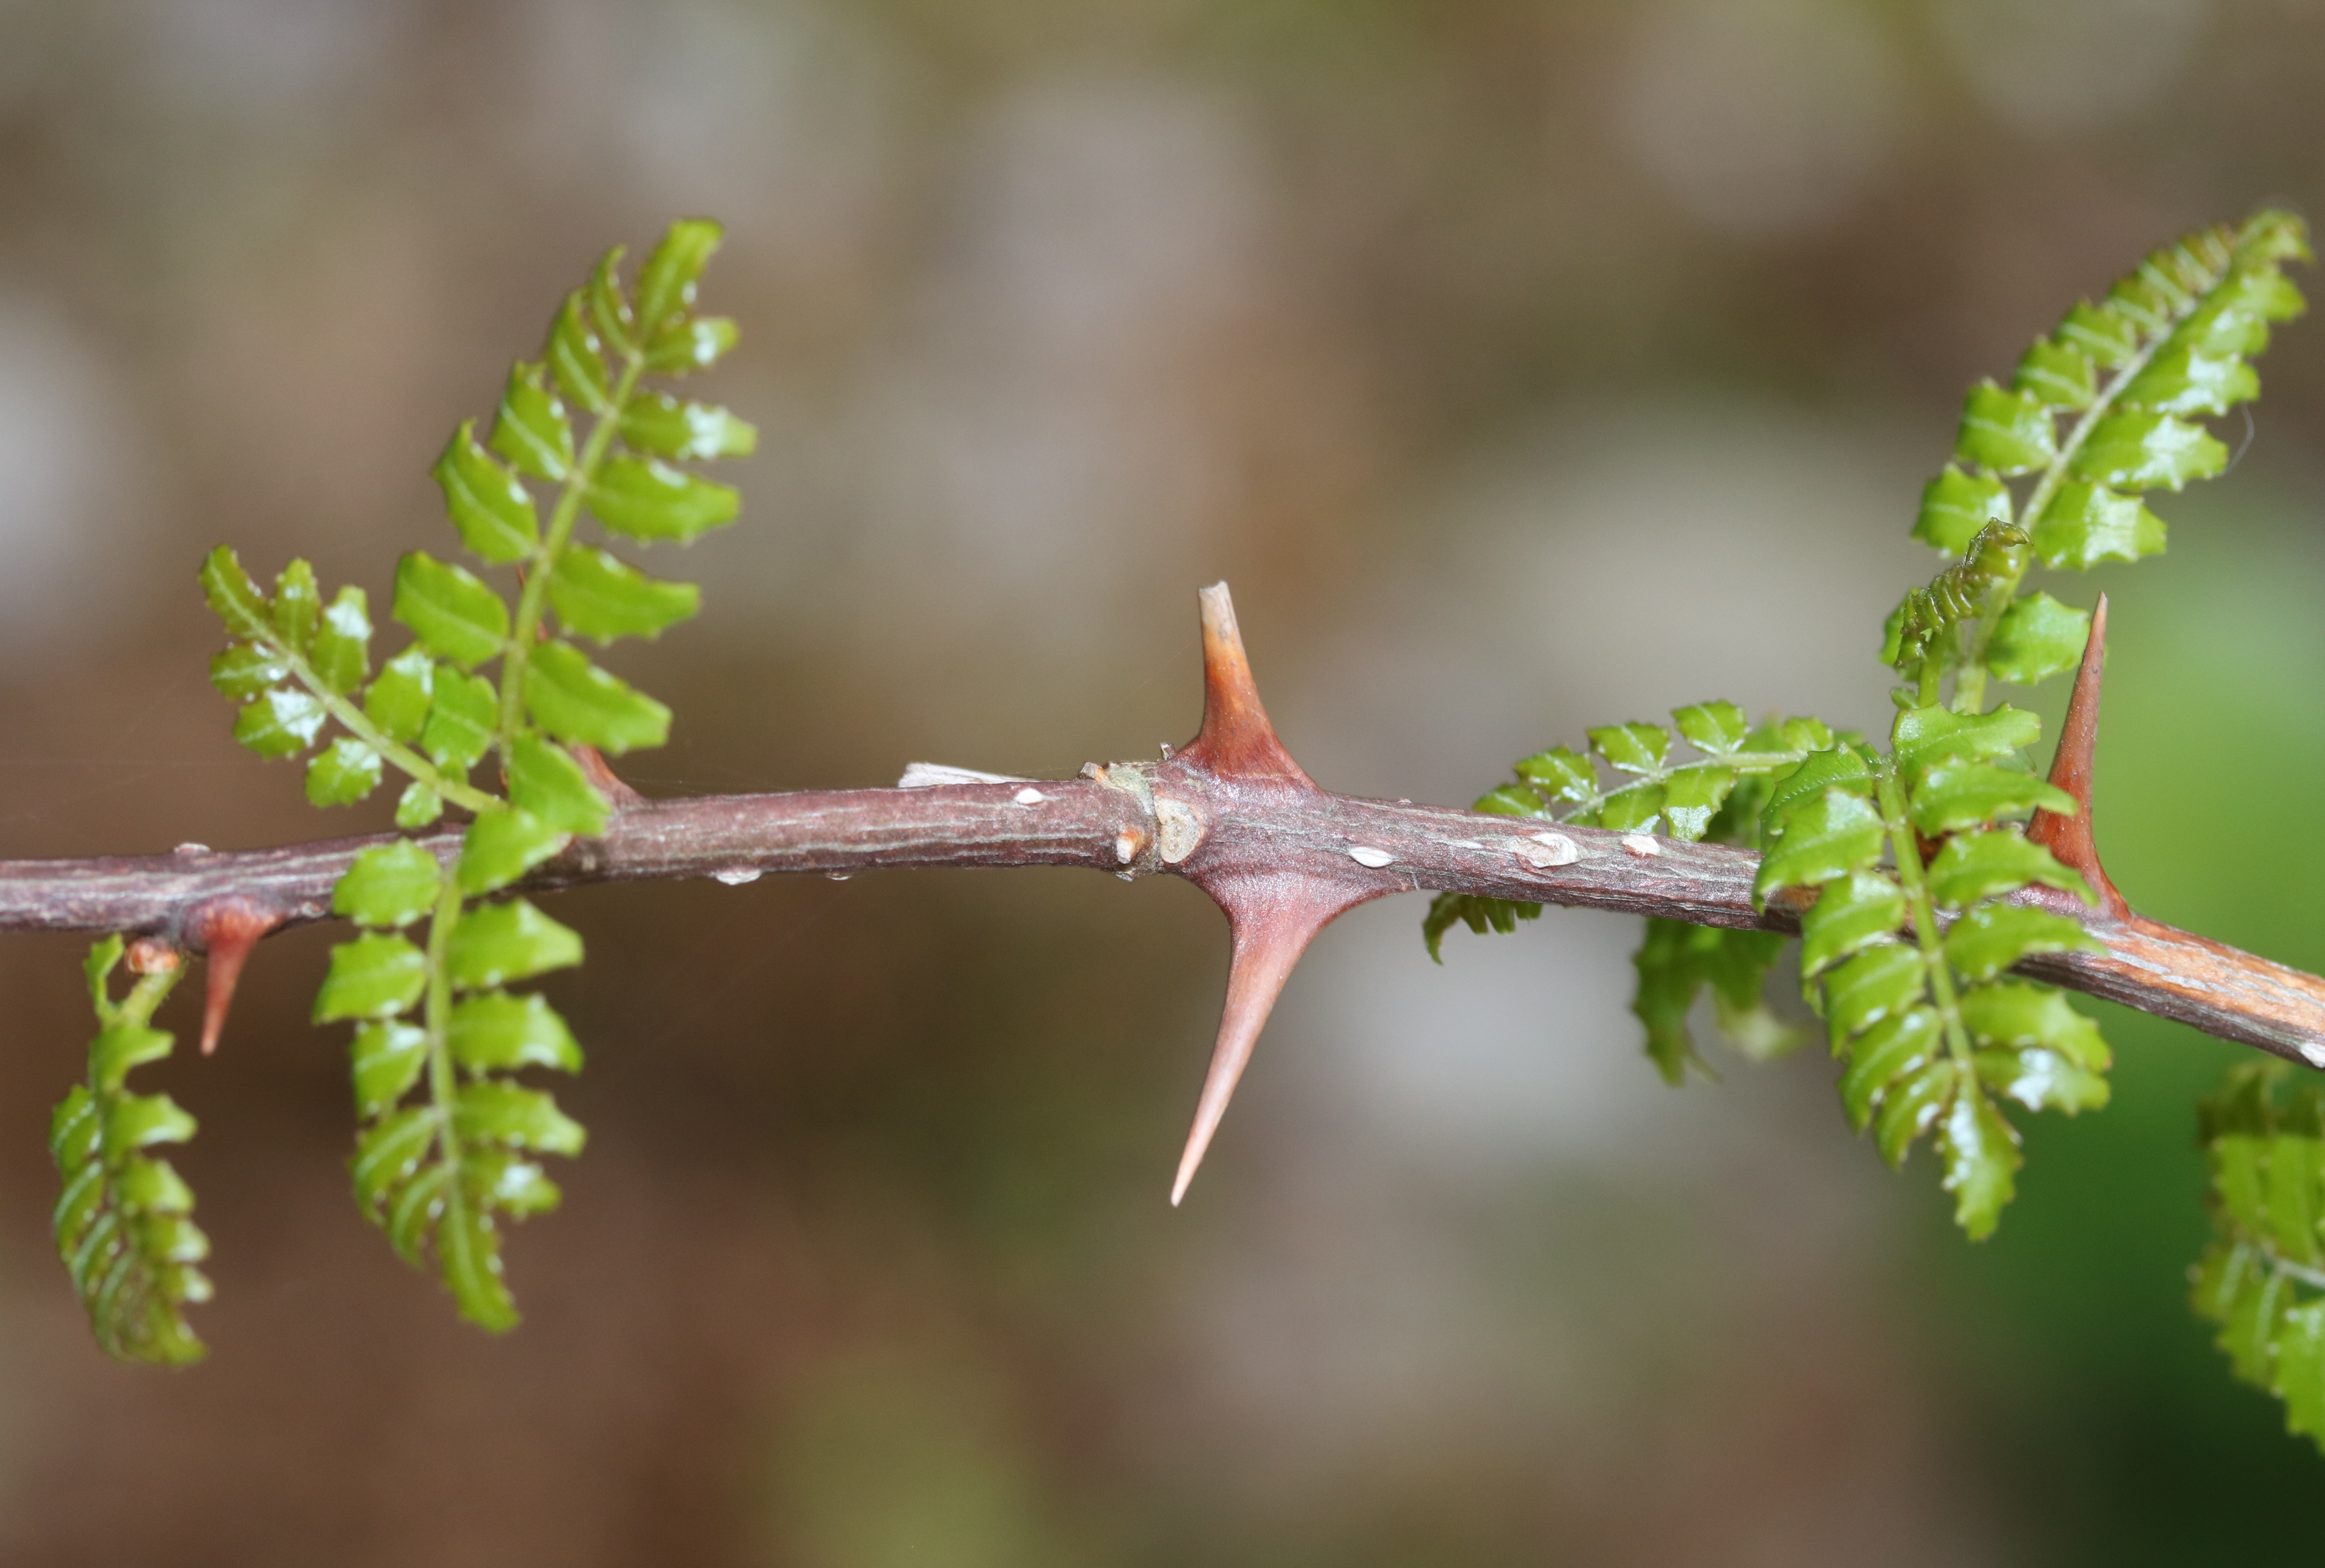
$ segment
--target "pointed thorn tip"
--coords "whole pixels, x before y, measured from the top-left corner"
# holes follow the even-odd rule
[[[199,1050],[205,1057],[215,1053],[245,962],[259,941],[283,922],[280,914],[245,896],[231,895],[204,904],[187,923],[187,936],[206,953],[206,992]]]

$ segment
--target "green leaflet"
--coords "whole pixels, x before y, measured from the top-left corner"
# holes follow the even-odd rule
[[[329,969],[314,1007],[314,1022],[392,1017],[408,1009],[421,996],[426,981],[427,965],[422,951],[399,935],[367,934],[333,947]]]
[[[365,699],[365,714],[392,739],[404,745],[419,739],[432,705],[436,665],[424,648],[415,645],[390,661],[369,688]]]
[[[1913,536],[1949,555],[1960,555],[1990,522],[2008,525],[2013,520],[2009,490],[2001,479],[1990,474],[1967,471],[1950,464],[1925,487]]]
[[[1542,908],[1539,904],[1496,899],[1477,895],[1445,893],[1435,895],[1423,922],[1424,942],[1431,960],[1442,964],[1440,947],[1443,935],[1457,923],[1462,923],[1481,936],[1490,931],[1509,933],[1514,932],[1516,921],[1538,919]]]
[[[368,643],[373,632],[365,591],[358,587],[346,586],[322,611],[309,649],[310,662],[319,678],[333,693],[343,694],[360,689],[369,675]]]
[[[526,900],[520,898],[476,909],[463,917],[449,950],[447,968],[452,984],[464,991],[493,988],[582,962],[582,944],[577,933],[545,915]]]
[[[100,1031],[89,1048],[88,1079],[74,1086],[51,1116],[50,1150],[63,1185],[51,1219],[54,1242],[100,1345],[117,1359],[180,1366],[201,1359],[206,1350],[185,1319],[184,1307],[210,1299],[212,1285],[197,1266],[208,1255],[208,1240],[191,1220],[194,1194],[168,1162],[144,1152],[161,1144],[185,1142],[195,1130],[194,1119],[164,1096],[134,1096],[125,1086],[129,1071],[169,1055],[173,1036],[150,1026],[151,1016],[182,973],[182,965],[140,976],[121,1001],[111,999],[108,979],[125,951],[123,939],[113,935],[93,946],[85,969]]]
[[[1950,833],[2038,807],[2064,815],[2075,815],[2079,807],[2069,793],[2031,775],[2009,770],[1981,761],[1955,757],[1932,765],[1911,792],[1912,819],[1916,829],[1929,837]]]
[[[380,755],[366,744],[352,737],[341,736],[310,763],[304,790],[310,803],[319,807],[350,804],[366,797],[381,782],[383,772]]]
[[[2286,1063],[2269,1061],[2237,1065],[2201,1109],[2202,1137],[2212,1176],[2209,1202],[2216,1237],[2192,1272],[2191,1304],[2199,1315],[2218,1325],[2218,1341],[2238,1378],[2275,1394],[2284,1404],[2287,1430],[2325,1447],[2325,1096],[2311,1083],[2296,1088]]]
[[[545,365],[520,363],[513,366],[490,438],[491,448],[522,473],[552,483],[564,480],[574,468],[576,454],[570,421],[549,383]]]
[[[2089,636],[2089,613],[2065,606],[2040,591],[2017,599],[2002,614],[1987,648],[1986,665],[1997,679],[2016,685],[2030,686],[2078,667]]]
[[[473,439],[473,422],[462,422],[434,468],[433,476],[442,492],[450,521],[470,550],[492,564],[501,565],[527,559],[540,547],[539,524],[531,496],[520,480],[497,462]]]
[[[2086,479],[2063,483],[2033,526],[2030,538],[2037,558],[2052,568],[2084,570],[2107,560],[2134,561],[2166,549],[2166,525],[2135,496],[2124,496]]]
[[[2075,894],[2090,902],[2097,901],[2080,875],[2059,863],[2045,848],[2027,841],[2015,829],[1996,829],[1951,837],[1929,867],[1930,887],[1939,905],[1959,909],[2034,882]]]
[[[534,649],[525,672],[524,700],[541,727],[562,741],[595,746],[616,756],[638,747],[660,747],[666,740],[671,710],[594,664],[569,644],[552,641]]]
[[[643,543],[668,540],[687,543],[709,529],[732,523],[739,513],[739,492],[672,467],[657,459],[615,458],[608,461],[588,494],[590,511],[610,530]]]
[[[1769,895],[1785,887],[1819,886],[1871,865],[1878,858],[1884,844],[1884,828],[1878,812],[1862,797],[1837,785],[1828,788],[1820,797],[1792,811],[1781,838],[1765,855],[1754,888],[1755,900],[1764,903]]]
[[[559,832],[593,835],[603,831],[610,810],[607,803],[565,749],[542,737],[529,734],[519,738],[511,750],[509,773],[511,803]]]
[[[1988,381],[1972,388],[1967,398],[1955,449],[1958,459],[1968,466],[2007,477],[2025,473],[2048,464],[2056,455],[2054,423],[2051,410],[2031,394],[2005,390]]]
[[[570,836],[520,808],[513,807],[483,814],[468,826],[455,878],[462,895],[473,897],[502,888],[562,849]]]
[[[435,653],[467,671],[499,654],[510,634],[508,608],[496,592],[464,568],[435,560],[424,552],[412,552],[398,563],[393,614]]]
[[[483,677],[440,670],[435,676],[433,700],[420,738],[423,748],[438,765],[464,772],[477,763],[490,747],[498,714],[498,696],[492,683]]]
[[[660,393],[651,393],[634,400],[623,413],[620,427],[623,441],[636,451],[654,457],[691,460],[746,457],[756,450],[756,430],[724,408],[677,400]]]
[[[657,637],[662,630],[698,613],[700,593],[694,584],[662,581],[647,577],[605,551],[578,546],[561,552],[549,581],[548,595],[560,621],[570,630],[607,644],[621,636]]]
[[[1715,1018],[1723,1035],[1751,1061],[1768,1061],[1795,1049],[1804,1035],[1767,1009],[1764,994],[1765,978],[1783,943],[1778,933],[1703,926],[1650,917],[1634,965],[1637,980],[1632,1009],[1647,1031],[1646,1053],[1668,1084],[1682,1083],[1689,1065],[1709,1072],[1695,1047],[1687,1024],[1695,998],[1707,985],[1712,988]]]
[[[2081,950],[2097,951],[2101,945],[2088,936],[2078,923],[2062,916],[2024,906],[1980,904],[1963,915],[1946,934],[1944,950],[1949,962],[1967,979],[1976,982],[1988,981],[2023,958],[2033,954]]]
[[[1902,891],[1894,877],[1879,870],[1861,869],[1823,884],[1817,900],[1804,917],[1800,967],[1802,979],[1811,979],[1835,962],[1899,930],[1906,916]]]

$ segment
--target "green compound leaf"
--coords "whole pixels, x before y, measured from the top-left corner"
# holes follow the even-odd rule
[[[547,589],[551,606],[566,629],[607,643],[622,636],[656,637],[662,630],[698,613],[700,593],[694,584],[657,580],[641,573],[606,551],[574,545],[559,553]]]
[[[428,914],[434,906],[441,885],[441,870],[435,857],[415,842],[403,840],[359,851],[334,887],[331,911],[369,928],[401,928]]]
[[[473,439],[473,421],[464,421],[457,429],[431,473],[442,492],[450,521],[469,550],[496,566],[527,559],[540,548],[539,524],[533,500],[523,485]],[[399,596],[398,617],[403,617]]]
[[[226,697],[241,702],[255,697],[289,675],[288,661],[256,645],[246,642],[234,642],[212,658],[210,672],[211,683]]]
[[[1845,1110],[1853,1129],[1862,1132],[1887,1090],[1899,1081],[1913,1073],[1942,1049],[1942,1021],[1934,1008],[1922,1006],[1881,1020],[1864,1033],[1848,1049],[1848,1064],[1839,1085]]]
[[[413,645],[389,662],[366,692],[364,707],[366,717],[391,739],[404,745],[420,738],[433,700],[435,663],[423,647]]]
[[[351,804],[366,797],[381,783],[383,769],[380,755],[366,743],[352,737],[341,736],[310,762],[305,782],[305,793],[310,803],[318,807]]]
[[[342,588],[330,605],[324,608],[309,653],[310,663],[319,679],[332,693],[344,695],[361,688],[369,673],[368,644],[373,631],[364,589],[351,586]]]
[[[411,629],[432,652],[466,670],[497,655],[506,645],[509,628],[508,607],[491,588],[460,566],[437,561],[424,552],[412,552],[402,558],[398,566],[393,614],[397,620]]]
[[[576,456],[570,422],[562,404],[549,385],[544,365],[520,363],[513,366],[490,438],[491,448],[521,473],[552,483],[564,481],[573,470]]]
[[[1912,792],[1911,820],[1922,834],[1932,837],[1987,823],[2003,815],[2039,807],[2070,817],[2080,809],[2071,795],[2039,778],[1983,762],[1956,757],[1930,767]]]
[[[1941,905],[1958,908],[2037,882],[2080,895],[2088,904],[2097,901],[2080,875],[2058,862],[2046,849],[2028,841],[2013,827],[1959,835],[1949,840],[1929,867],[1928,880],[1931,895]]]
[[[666,741],[671,714],[666,707],[597,666],[570,644],[553,641],[534,648],[524,669],[523,697],[533,718],[552,736],[570,744],[588,744],[616,756],[635,748],[660,747]]]
[[[1949,555],[1961,555],[1989,522],[2008,524],[2014,520],[2009,490],[2000,479],[1989,474],[1968,473],[1950,464],[1925,487],[1913,536]]]
[[[1987,381],[1972,388],[1967,398],[1955,449],[1957,459],[1967,467],[1987,470],[2005,477],[2032,471],[2049,464],[2056,455],[2054,422],[2050,410],[2038,399],[2025,393],[2006,391]]]
[[[273,759],[295,755],[312,743],[329,716],[320,700],[302,691],[286,687],[273,689],[244,706],[238,712],[233,731],[235,740],[265,758]]]
[[[1837,786],[1829,788],[1820,798],[1793,811],[1781,838],[1763,858],[1755,886],[1755,900],[1763,904],[1769,895],[1784,887],[1819,886],[1873,864],[1881,855],[1885,832],[1879,813],[1864,798]]]
[[[606,799],[588,781],[577,762],[560,747],[538,735],[521,736],[512,749],[508,772],[511,803],[558,832],[595,836],[603,831],[611,809]]]
[[[1671,743],[1670,732],[1656,725],[1636,722],[1587,730],[1591,747],[1619,771],[1638,774],[1659,774],[1663,769]]]
[[[1956,1196],[1956,1222],[1972,1241],[1987,1239],[1997,1224],[2000,1211],[2015,1195],[2015,1174],[2023,1164],[2018,1135],[1974,1081],[1961,1085],[1938,1124],[1938,1148],[1945,1167],[1942,1186]]]
[[[454,1008],[447,1031],[447,1042],[458,1064],[471,1072],[511,1071],[526,1066],[542,1066],[573,1072],[582,1068],[582,1052],[562,1019],[540,995],[514,996],[499,990],[461,1000]]]
[[[2084,570],[2107,560],[2132,561],[2164,552],[2167,531],[2164,524],[2135,496],[2119,495],[2103,486],[2082,480],[2063,483],[2034,524],[2029,536],[2037,557],[2054,569]]]
[[[2015,600],[2001,616],[1987,651],[1986,664],[1997,679],[2017,685],[2029,686],[2078,666],[2088,636],[2090,613],[2063,605],[2040,591]]]
[[[352,1078],[358,1117],[367,1120],[377,1118],[394,1107],[414,1087],[427,1063],[427,1031],[416,1025],[399,1022],[384,1022],[366,1025],[357,1032],[352,1049]]]
[[[2225,445],[2203,429],[2165,413],[2126,408],[2100,420],[2071,462],[2071,471],[2077,478],[2117,489],[2181,488],[2188,482],[2218,475],[2226,466],[2228,454]]]
[[[1804,981],[1833,964],[1899,930],[1905,921],[1905,908],[1902,891],[1893,877],[1876,870],[1857,870],[1847,877],[1824,883],[1817,900],[1803,918],[1800,971]]]
[[[649,392],[633,399],[625,409],[619,425],[622,440],[635,450],[654,457],[684,460],[696,460],[746,457],[755,451],[757,437],[755,428],[722,407],[680,401],[663,394]]]
[[[1836,1046],[1887,1017],[1901,1015],[1921,1002],[1926,992],[1927,965],[1917,949],[1893,942],[1865,949],[1824,976],[1826,1019]]]
[[[577,933],[538,911],[531,903],[521,898],[473,910],[463,916],[449,945],[446,968],[454,987],[468,991],[496,987],[582,962],[582,942]]]
[[[1947,932],[1944,948],[1948,961],[1965,979],[1980,983],[1993,979],[2021,959],[2033,954],[2078,951],[2103,951],[2103,945],[2087,934],[2079,923],[2063,916],[2024,906],[1987,904],[1971,908]]]
[[[273,608],[273,629],[283,645],[302,657],[309,652],[320,621],[321,606],[320,588],[310,562],[295,558],[278,577]]]
[[[740,512],[740,496],[734,488],[673,468],[659,460],[618,457],[608,459],[588,490],[588,507],[608,529],[640,542],[672,540],[685,543],[709,529],[732,523]]]
[[[185,1306],[208,1300],[213,1287],[196,1266],[208,1253],[208,1239],[191,1220],[194,1194],[169,1164],[141,1152],[160,1144],[186,1141],[195,1130],[194,1119],[164,1096],[134,1096],[124,1085],[129,1070],[168,1055],[173,1037],[149,1025],[152,1014],[174,984],[180,970],[141,977],[121,1003],[111,1001],[107,981],[123,950],[120,938],[111,937],[93,947],[86,968],[101,1030],[90,1048],[88,1081],[73,1087],[51,1115],[50,1149],[63,1185],[51,1219],[54,1241],[100,1346],[116,1359],[179,1366],[200,1359],[206,1350],[183,1316]]]
[[[313,1010],[313,1022],[392,1017],[408,1009],[421,996],[426,983],[427,962],[421,951],[401,936],[372,932],[333,947],[329,970]]]
[[[435,695],[421,737],[423,748],[440,765],[467,770],[488,751],[498,719],[498,693],[486,678],[440,669],[434,680]]]
[[[519,808],[513,807],[482,813],[468,827],[455,876],[462,895],[473,897],[502,888],[562,849],[570,837]]]
[[[1481,936],[1491,931],[1507,934],[1514,932],[1516,921],[1538,919],[1542,908],[1540,904],[1496,899],[1479,895],[1443,893],[1434,897],[1423,923],[1424,940],[1431,960],[1442,964],[1440,947],[1443,935],[1456,923],[1463,923]]]

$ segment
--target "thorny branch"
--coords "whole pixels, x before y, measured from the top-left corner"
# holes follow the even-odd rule
[[[1204,888],[1229,916],[1234,954],[1219,1035],[1172,1198],[1183,1195],[1283,982],[1314,933],[1348,907],[1391,893],[1448,891],[1737,927],[1796,932],[1803,902],[1779,896],[1764,913],[1751,900],[1757,856],[1737,848],[1335,794],[1313,784],[1279,744],[1259,700],[1225,584],[1201,592],[1206,693],[1204,725],[1194,743],[1159,760],[1088,765],[1079,778],[644,801],[607,775],[616,812],[603,837],[578,841],[517,886],[530,893],[601,882],[700,877],[742,882],[769,872],[842,874],[889,867],[1086,866],[1124,877],[1177,874]],[[2030,976],[2134,1007],[2309,1065],[2325,1067],[2325,980],[2133,914],[2099,868],[2089,817],[2106,614],[2102,598],[2050,777],[2080,803],[2074,819],[2039,814],[2029,830],[2103,893],[2099,908],[2037,888],[2015,895],[2077,917],[2106,951],[2030,958],[2019,967]],[[221,853],[190,844],[168,856],[0,862],[0,931],[120,931],[208,956],[210,986],[204,1045],[213,1045],[242,962],[260,937],[286,925],[329,918],[332,888],[354,855],[386,835]],[[461,844],[457,829],[421,839],[449,868]],[[962,774],[919,767],[907,780]]]

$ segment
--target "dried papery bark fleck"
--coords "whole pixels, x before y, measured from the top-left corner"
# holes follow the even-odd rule
[[[2026,838],[2049,849],[2056,858],[2080,874],[2098,896],[2100,913],[2118,921],[2131,918],[2131,910],[2103,868],[2096,847],[2092,817],[2094,758],[2103,678],[2108,607],[2106,595],[2100,594],[2093,612],[2086,646],[2061,728],[2048,782],[2073,797],[2080,810],[2069,817],[2038,808],[2028,826]]]

